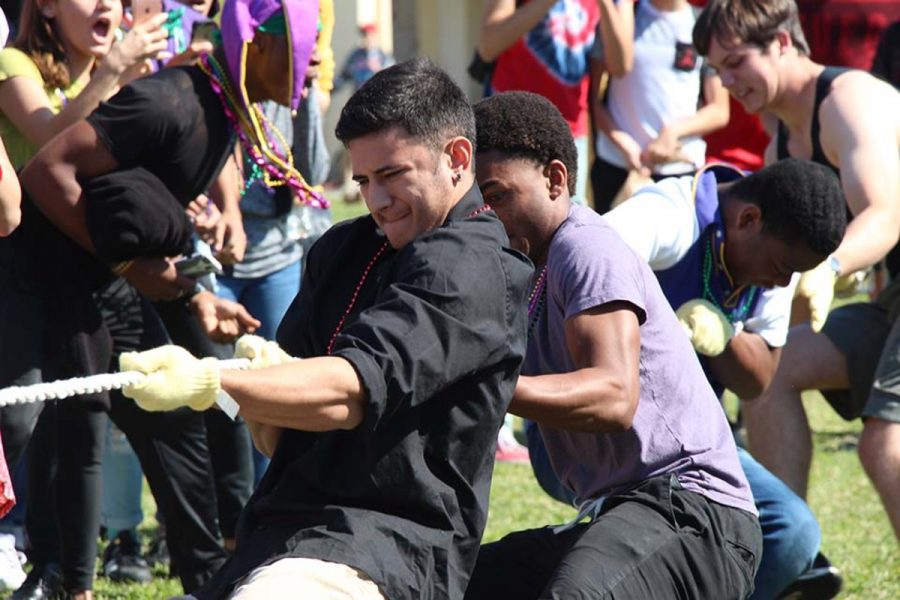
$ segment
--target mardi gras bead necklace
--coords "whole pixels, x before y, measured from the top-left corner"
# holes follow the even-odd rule
[[[350,301],[331,336],[326,351],[327,355],[331,355],[337,337],[342,330],[346,320],[352,312],[358,299],[361,290],[370,273],[381,258],[389,248],[389,242],[385,241],[376,251],[364,269],[351,297]],[[486,211],[492,209],[487,203],[469,213],[466,218],[471,218]]]
[[[209,79],[211,87],[219,98],[226,116],[236,133],[250,159],[251,167],[250,180],[259,179],[270,188],[286,185],[294,190],[301,202],[315,208],[327,208],[329,204],[322,194],[310,186],[294,166],[292,152],[281,132],[269,120],[256,104],[252,104],[245,110],[239,102],[222,67],[212,55],[206,54],[199,59],[199,66]],[[269,141],[274,137],[283,151],[279,153]]]
[[[537,324],[541,316],[542,311],[546,303],[546,290],[547,266],[545,265],[540,272],[536,280],[528,299],[528,307],[529,323],[527,331],[527,338],[530,339]]]
[[[724,313],[732,324],[744,321],[753,305],[760,288],[751,285],[747,293],[742,293],[744,288],[739,288],[733,291],[731,296],[736,296],[735,301],[740,303],[735,307],[731,308],[722,305],[728,302],[720,303],[712,291],[714,241],[712,232],[710,232],[708,244],[705,244],[703,264],[703,292],[704,298],[712,303]]]

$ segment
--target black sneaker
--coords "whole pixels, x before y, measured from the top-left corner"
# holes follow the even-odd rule
[[[54,564],[35,565],[28,574],[23,584],[10,596],[10,600],[57,600],[64,597],[61,574],[58,565]]]
[[[819,553],[816,557],[812,567],[801,575],[777,597],[781,600],[829,600],[837,596],[843,585],[843,578],[841,572],[829,562],[823,554]]]
[[[152,576],[149,565],[141,554],[140,545],[133,532],[126,530],[119,533],[116,538],[111,541],[105,550],[103,558],[102,575],[115,582],[136,583],[146,583],[152,580]]]

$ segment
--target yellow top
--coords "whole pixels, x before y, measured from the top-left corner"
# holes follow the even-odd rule
[[[6,116],[0,113],[0,135],[6,147],[12,166],[18,171],[39,149],[26,138]],[[17,49],[10,47],[0,49],[0,84],[5,81],[17,77],[26,77],[43,84],[43,79],[36,65],[29,56]],[[84,83],[75,83],[65,90],[44,88],[52,110],[56,115],[62,108],[65,101],[77,97],[85,87]]]
[[[335,71],[335,65],[332,41],[335,22],[333,0],[320,0],[319,7],[319,17],[321,24],[321,29],[316,44],[320,59],[319,74],[317,82],[320,90],[330,93],[332,91]]]

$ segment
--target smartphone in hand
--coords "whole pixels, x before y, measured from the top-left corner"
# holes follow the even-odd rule
[[[192,28],[192,42],[202,41],[208,41],[215,44],[215,38],[218,27],[214,20],[205,20],[201,21],[196,21]]]
[[[163,6],[162,0],[132,0],[132,7],[133,25],[138,25],[148,20],[154,16],[162,12]]]
[[[223,270],[221,263],[214,258],[207,256],[198,254],[193,256],[179,260],[175,264],[178,274],[195,279],[202,277],[209,274],[214,274],[218,275],[222,274]]]

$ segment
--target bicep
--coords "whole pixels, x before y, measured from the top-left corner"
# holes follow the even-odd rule
[[[634,0],[617,0],[616,6],[621,27],[621,31],[624,39],[629,43],[633,43],[634,37],[634,27],[635,29],[634,17],[635,11]]]
[[[84,121],[80,121],[65,130],[58,136],[53,139],[37,154],[33,160],[45,165],[61,164],[69,166],[72,170],[75,177],[79,179],[92,178],[112,171],[118,168],[118,162],[92,125]]]
[[[0,110],[29,142],[39,147],[48,141],[53,134],[50,124],[55,115],[49,99],[40,82],[25,76],[17,76],[3,82],[0,86]]]
[[[590,368],[597,368],[613,373],[621,374],[623,380],[636,390],[638,386],[640,355],[640,325],[638,315],[634,307],[627,301],[615,301],[583,311],[565,321],[565,333],[567,348],[577,369]]]
[[[873,140],[871,143],[848,144],[842,147],[839,153],[838,165],[841,173],[841,184],[849,208],[854,215],[858,215],[864,210],[871,208],[881,213],[896,224],[900,219],[900,214],[896,207],[896,201],[900,194],[900,160],[896,146]]]
[[[82,121],[70,127],[54,138],[38,152],[24,168],[20,177],[23,187],[40,207],[45,208],[47,201],[53,203],[59,200],[74,204],[81,195],[80,180],[97,176],[115,170],[119,165],[95,131],[87,122]]]
[[[825,154],[840,170],[842,187],[851,212],[856,216],[870,205],[896,221],[899,215],[893,207],[900,196],[900,157],[898,153],[897,93],[892,90],[887,94],[878,86],[865,85],[869,81],[861,81],[866,89],[860,90],[855,87],[844,86],[834,91],[822,105],[819,116],[822,127],[821,141]],[[858,110],[859,102],[869,99],[867,110]]]

